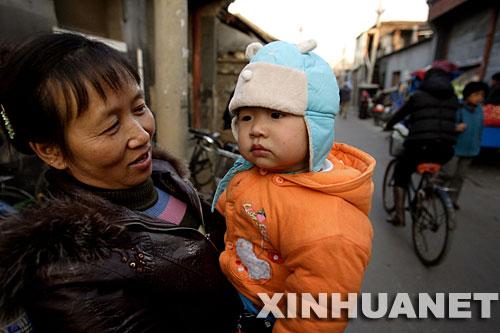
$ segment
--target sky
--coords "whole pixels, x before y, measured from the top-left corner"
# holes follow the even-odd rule
[[[428,12],[427,0],[237,0],[229,6],[229,11],[234,14],[238,13],[278,39],[296,43],[312,38],[316,40],[318,45],[315,52],[326,60],[333,66],[342,59],[344,54],[349,63],[353,61],[355,40],[358,35],[375,24],[376,20],[376,12],[380,1],[384,11],[381,17],[381,21],[404,20],[426,21]]]

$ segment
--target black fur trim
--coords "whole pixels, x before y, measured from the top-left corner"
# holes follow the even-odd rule
[[[185,179],[189,178],[190,174],[188,167],[186,162],[173,156],[173,155],[166,151],[156,146],[153,150],[153,158],[156,159],[168,161],[183,179]]]
[[[86,262],[109,256],[112,246],[124,241],[126,233],[122,233],[124,227],[108,223],[120,217],[122,210],[103,199],[83,193],[77,194],[74,198],[58,199],[53,199],[24,210],[22,214],[10,216],[0,221],[0,285],[2,289],[0,296],[0,316],[3,320],[10,319],[18,313],[21,307],[22,298],[30,296],[25,294],[25,285],[31,285],[30,281],[38,275],[39,269],[50,263],[61,261],[71,261]]]

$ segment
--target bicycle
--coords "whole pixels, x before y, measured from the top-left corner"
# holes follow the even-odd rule
[[[9,215],[14,214],[35,201],[35,197],[28,192],[15,186],[7,185],[8,182],[15,178],[13,175],[2,175],[0,178],[0,219]],[[23,310],[14,320],[9,323],[4,323],[0,322],[0,332],[24,332],[29,333],[33,331],[30,321],[25,312]]]
[[[4,216],[18,211],[27,206],[35,201],[35,197],[31,194],[24,190],[11,185],[7,185],[7,182],[14,178],[14,176],[9,175],[0,176],[0,216]]]
[[[414,249],[420,261],[427,266],[431,266],[436,265],[442,261],[449,249],[452,236],[452,231],[456,228],[455,215],[452,201],[449,195],[451,189],[441,186],[436,175],[442,166],[434,163],[422,163],[417,166],[416,171],[417,177],[414,173],[406,191],[405,210],[410,212],[412,220],[412,240]],[[397,160],[397,156],[389,162],[384,174],[382,194],[384,208],[387,213],[391,213],[395,210],[394,203],[393,193],[394,181],[394,171]],[[394,142],[391,135],[391,154],[392,156]]]
[[[230,168],[236,160],[240,157],[238,149],[236,144],[229,143],[223,144],[220,140],[220,134],[216,132],[212,132],[190,128],[189,131],[192,135],[191,140],[195,141],[193,151],[189,163],[189,167],[193,184],[199,191],[207,191],[212,195],[221,179]]]

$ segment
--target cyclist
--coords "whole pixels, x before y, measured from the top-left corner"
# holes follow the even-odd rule
[[[396,123],[404,120],[409,130],[409,134],[404,143],[404,150],[396,163],[394,175],[395,179],[394,194],[395,213],[387,220],[393,225],[405,226],[405,209],[404,205],[405,197],[405,190],[417,165],[425,162],[443,164],[452,158],[454,153],[453,146],[456,141],[455,122],[455,117],[459,104],[451,83],[452,73],[457,67],[449,62],[440,61],[434,63],[432,68],[427,71],[421,85],[403,106],[394,115],[386,125],[385,130],[391,130]]]

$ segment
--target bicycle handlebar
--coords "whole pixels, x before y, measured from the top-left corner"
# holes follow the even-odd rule
[[[220,133],[216,132],[210,132],[206,130],[199,129],[189,128],[189,132],[195,135],[195,137],[203,138],[208,137],[212,140],[215,141],[217,141],[220,137]]]
[[[217,154],[221,156],[226,157],[232,159],[236,161],[241,155],[240,155],[236,153],[231,152],[227,150],[218,148],[217,150]]]

